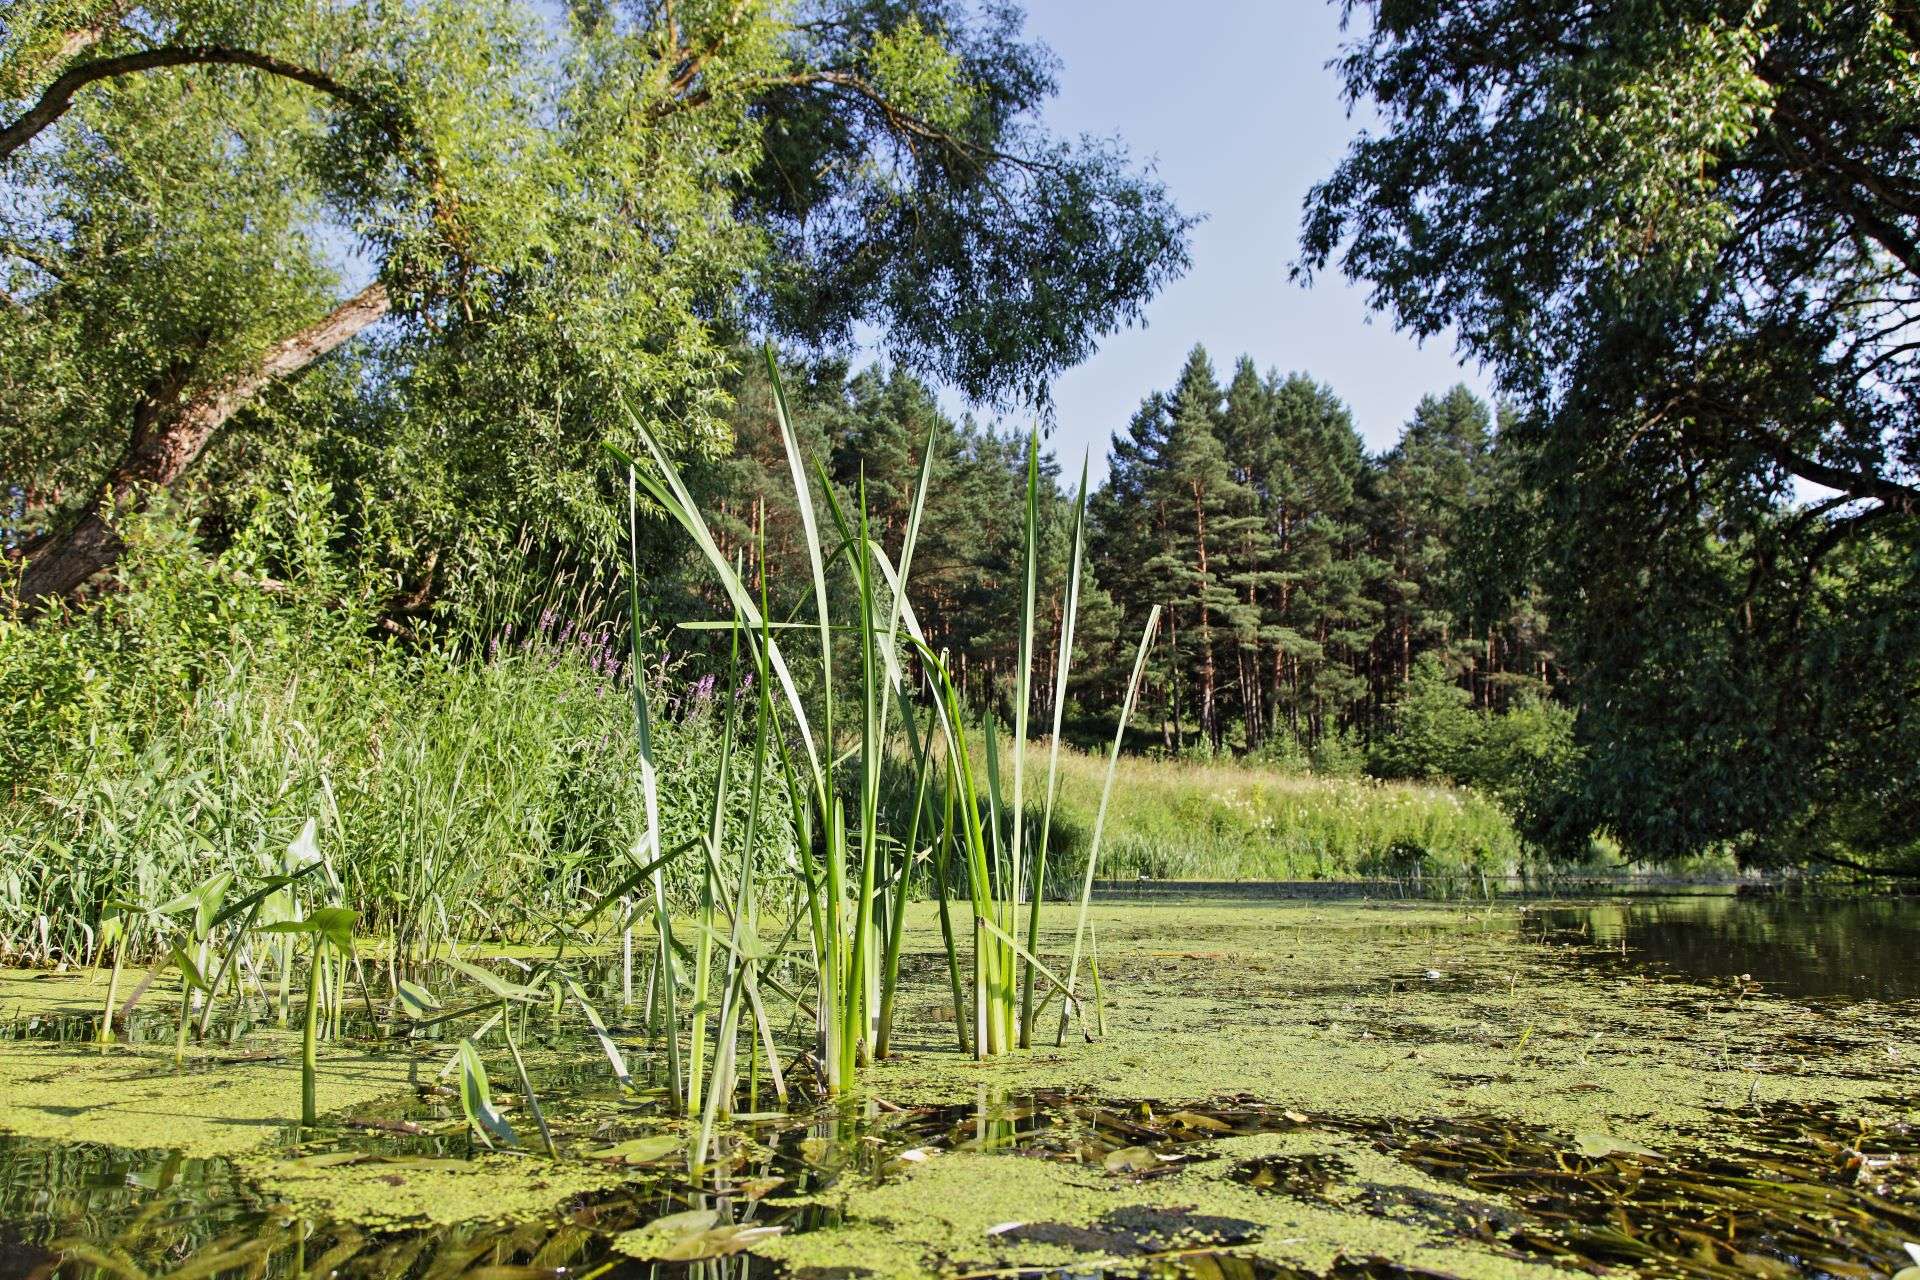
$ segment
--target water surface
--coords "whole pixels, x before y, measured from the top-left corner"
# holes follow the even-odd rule
[[[1688,980],[1745,985],[1790,997],[1888,1001],[1920,999],[1920,898],[1884,897],[1811,898],[1794,896],[1758,897],[1727,894],[1645,899],[1617,899],[1589,905],[1530,909],[1526,916],[1528,932],[1595,962],[1630,966]]]

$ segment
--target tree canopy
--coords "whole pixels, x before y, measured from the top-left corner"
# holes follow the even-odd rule
[[[622,433],[622,399],[693,453],[724,449],[727,372],[742,335],[757,327],[803,345],[830,345],[871,324],[896,360],[988,401],[1030,400],[1184,266],[1187,220],[1116,144],[1053,137],[1037,119],[1054,86],[1050,54],[1022,37],[1016,9],[894,2],[574,4],[561,11],[519,0],[376,3],[38,0],[13,6],[0,55],[0,368],[10,484],[23,493],[24,596],[71,591],[116,554],[110,509],[165,487],[258,473],[258,458],[302,429],[334,447],[323,466],[359,485],[364,512],[408,546],[392,567],[409,591],[431,590],[432,567],[542,517],[578,540],[596,535],[591,458],[596,440]],[[273,410],[300,393],[313,397],[293,428]]]
[[[1907,713],[1920,689],[1913,604],[1920,585],[1920,426],[1914,394],[1920,374],[1920,22],[1906,4],[1796,0],[1777,3],[1379,0],[1339,64],[1350,99],[1381,114],[1308,199],[1300,272],[1339,267],[1417,335],[1453,334],[1527,411],[1519,428],[1546,527],[1538,542],[1579,699],[1586,774],[1546,824],[1566,834],[1606,825],[1638,852],[1659,857],[1735,840],[1752,856],[1863,857],[1875,865],[1920,865],[1912,835],[1920,743]]]

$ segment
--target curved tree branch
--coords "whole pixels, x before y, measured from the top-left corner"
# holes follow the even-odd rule
[[[1784,469],[1804,480],[1823,486],[1856,499],[1870,499],[1880,502],[1890,511],[1906,515],[1920,514],[1920,490],[1874,473],[1827,465],[1807,456],[1770,433],[1751,427],[1746,433],[1759,449]]]
[[[48,596],[68,594],[117,557],[122,545],[111,521],[115,512],[140,508],[153,490],[171,485],[198,459],[216,432],[274,381],[294,375],[347,342],[388,313],[391,305],[385,286],[376,281],[288,339],[271,346],[251,369],[215,385],[192,391],[182,385],[184,373],[158,384],[136,411],[127,450],[109,472],[90,506],[70,528],[32,542],[20,552],[27,563],[19,585],[19,598],[28,605]]]
[[[170,46],[94,59],[68,68],[50,84],[31,108],[0,130],[0,160],[11,155],[60,118],[70,107],[75,94],[88,85],[107,79],[163,68],[197,65],[225,65],[244,66],[300,83],[363,111],[380,114],[379,105],[367,95],[319,70],[253,50],[217,45]]]

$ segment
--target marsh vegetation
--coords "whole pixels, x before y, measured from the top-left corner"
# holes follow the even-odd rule
[[[1054,389],[1192,263],[1198,221],[1117,138],[1057,130],[1058,62],[999,0],[421,0],[14,0],[0,37],[0,1280],[836,1280],[840,1277],[1527,1280],[1598,1275],[1914,1280],[1920,1273],[1914,877],[1920,876],[1919,249],[1920,25],[1898,5],[1488,1],[1356,5],[1334,72],[1371,124],[1306,200],[1295,279],[1336,267],[1415,338],[1450,334],[1490,387],[1424,394],[1395,438],[1308,371],[1216,366],[1201,345],[1079,458]],[[1248,88],[1182,64],[1213,110]],[[1619,896],[1533,900],[1576,877]],[[1649,872],[1688,896],[1627,897]]]

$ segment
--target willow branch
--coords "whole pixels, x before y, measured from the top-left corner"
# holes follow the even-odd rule
[[[66,113],[79,90],[103,80],[164,68],[199,65],[225,65],[244,66],[300,83],[363,111],[380,114],[378,104],[367,95],[318,70],[254,50],[215,45],[169,46],[90,60],[69,68],[55,79],[31,108],[0,130],[0,160],[13,154]]]

